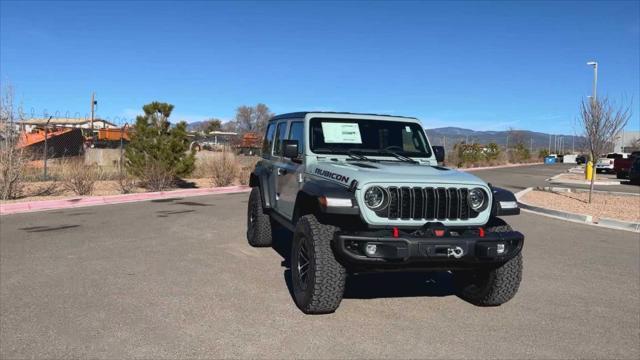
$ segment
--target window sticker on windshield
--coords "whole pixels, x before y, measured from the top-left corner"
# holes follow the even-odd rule
[[[362,144],[362,141],[360,133],[358,123],[336,123],[324,122],[321,123],[324,137],[325,143],[341,143]]]
[[[410,126],[405,126],[405,132],[410,133],[411,133],[411,129]]]

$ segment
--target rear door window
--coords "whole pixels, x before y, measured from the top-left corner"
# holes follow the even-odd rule
[[[282,141],[285,137],[287,123],[288,122],[285,121],[278,123],[274,141],[273,154],[275,156],[281,156],[282,152]]]
[[[267,129],[263,144],[262,153],[264,157],[268,157],[270,154],[272,149],[273,143],[274,132],[275,128],[275,123],[270,123],[272,124],[269,124]]]

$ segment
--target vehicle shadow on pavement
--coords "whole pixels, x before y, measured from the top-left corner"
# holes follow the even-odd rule
[[[397,273],[376,273],[352,275],[348,277],[345,291],[344,298],[353,299],[396,298],[405,297],[439,297],[455,295],[452,277],[449,272],[399,272]],[[293,299],[293,290],[291,281],[290,260],[292,233],[285,228],[276,228],[273,235],[273,248],[282,258],[281,266],[285,268],[283,275],[285,282],[290,294]]]

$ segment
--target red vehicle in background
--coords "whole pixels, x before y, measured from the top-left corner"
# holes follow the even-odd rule
[[[625,158],[616,158],[614,161],[614,171],[618,179],[625,179],[629,178],[629,172],[635,158],[640,157],[640,151],[633,151],[629,157]]]

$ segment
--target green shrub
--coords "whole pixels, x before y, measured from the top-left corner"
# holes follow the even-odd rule
[[[180,122],[172,127],[169,118],[173,109],[173,105],[165,103],[153,102],[143,106],[144,115],[137,117],[130,143],[128,145],[125,152],[127,170],[135,176],[141,179],[146,187],[156,191],[172,186],[174,178],[188,176],[194,169],[195,159],[195,151],[188,151],[189,147],[185,122]]]

